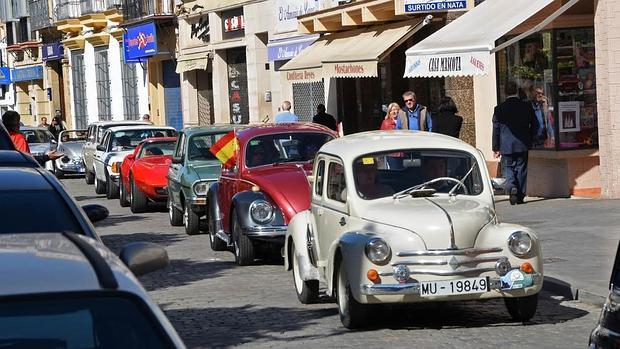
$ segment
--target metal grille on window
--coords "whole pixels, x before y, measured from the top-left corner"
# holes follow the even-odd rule
[[[124,116],[125,120],[138,120],[139,114],[138,91],[138,86],[136,70],[136,63],[124,63],[124,61],[121,57],[123,103]]]
[[[96,85],[97,91],[97,100],[98,104],[99,120],[111,120],[112,117],[111,112],[111,104],[110,85],[109,68],[108,53],[106,49],[97,49],[95,52]]]
[[[212,78],[211,74],[205,70],[196,70],[197,89],[198,119],[199,125],[208,125],[214,123],[214,118],[212,104],[213,106],[213,97]]]
[[[88,123],[87,106],[85,74],[84,59],[83,51],[74,51],[72,55],[72,68],[73,90],[75,125],[75,129],[85,129]]]
[[[316,108],[318,104],[325,104],[324,89],[324,84],[321,80],[320,82],[296,83],[293,84],[293,113],[299,117],[299,121],[311,122],[313,117],[316,113]]]

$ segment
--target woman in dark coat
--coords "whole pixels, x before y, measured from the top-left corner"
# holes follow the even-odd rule
[[[52,122],[48,129],[54,136],[56,140],[58,140],[58,136],[61,132],[65,130],[65,129],[62,123],[62,119],[60,117],[56,116],[52,118]]]
[[[456,114],[458,111],[456,106],[451,97],[445,96],[441,98],[441,103],[437,114],[433,115],[432,119],[433,127],[433,132],[447,135],[458,138],[462,124],[463,118]]]

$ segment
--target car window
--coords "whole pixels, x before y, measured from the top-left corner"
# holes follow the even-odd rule
[[[168,141],[166,142],[152,142],[144,144],[141,149],[138,158],[153,156],[164,155],[172,155],[174,151],[175,141]]]
[[[111,134],[112,133],[108,132],[104,134],[103,138],[99,143],[99,144],[104,146],[104,147],[108,148],[109,140],[111,136]]]
[[[95,127],[96,126],[92,125],[88,128],[87,140],[90,142],[92,142],[94,137]]]
[[[81,142],[85,141],[87,137],[86,132],[87,131],[81,130],[71,130],[69,131],[65,131],[61,132],[60,139],[63,142]]]
[[[322,196],[323,192],[324,177],[325,167],[325,162],[326,161],[323,160],[319,161],[315,175],[315,189],[314,191],[316,195],[321,196]]]
[[[323,144],[333,139],[332,136],[324,133],[302,132],[293,132],[289,133],[285,133],[264,135],[256,137],[247,142],[245,152],[245,163],[247,167],[252,167],[282,162],[305,162],[313,160],[316,153]]]
[[[53,139],[53,135],[48,131],[42,130],[20,130],[25,137],[28,143],[48,143]]]
[[[228,133],[224,132],[222,133],[195,135],[189,139],[188,148],[188,160],[216,160],[215,155],[209,149],[222,137]]]
[[[136,129],[132,130],[116,131],[112,133],[111,140],[111,145],[113,150],[127,150],[134,149],[139,143],[145,139],[155,137],[171,137],[176,135],[175,130],[165,129]]]
[[[168,348],[173,345],[157,320],[144,303],[133,296],[107,295],[102,293],[79,295],[74,293],[66,296],[57,295],[49,299],[38,298],[0,299],[0,348],[5,344],[10,348],[56,348],[71,349],[94,348],[120,348],[147,349]]]
[[[344,203],[347,197],[347,189],[343,166],[339,163],[334,162],[330,162],[328,169],[327,180],[327,196],[329,199]]]
[[[370,200],[389,196],[397,192],[425,183],[424,188],[434,189],[438,193],[448,193],[458,184],[454,194],[479,195],[483,190],[482,178],[478,166],[472,166],[477,163],[475,158],[467,152],[436,149],[421,150],[417,149],[367,154],[359,157],[353,163],[353,176],[355,180],[356,191],[361,198]],[[464,187],[458,185],[459,181],[463,181]],[[470,170],[469,176],[465,177]]]
[[[78,233],[84,233],[64,199],[54,190],[40,190],[18,191],[10,190],[12,191],[0,191],[0,210],[4,217],[11,217],[11,219],[4,219],[0,225],[0,233],[15,233],[48,232],[52,231],[57,232],[66,231]]]

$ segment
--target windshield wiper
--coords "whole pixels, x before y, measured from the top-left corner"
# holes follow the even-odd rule
[[[477,164],[475,161],[474,163],[467,173],[465,175],[460,181],[461,183],[457,183],[454,187],[452,187],[448,194],[450,195],[448,196],[457,195],[454,193],[459,186],[461,186],[467,178],[473,171]]]
[[[430,192],[426,186],[430,184],[448,179],[449,180],[454,178],[446,177],[439,177],[408,188],[392,195],[394,199],[399,199],[415,193],[419,191],[423,191],[426,193]],[[437,191],[431,188],[432,192],[429,197]],[[428,196],[426,195],[419,195],[422,196]]]
[[[276,166],[283,163],[296,162],[304,162],[309,160],[305,160],[303,157],[299,156],[294,156],[289,158],[284,159],[280,159],[272,164],[272,166]]]

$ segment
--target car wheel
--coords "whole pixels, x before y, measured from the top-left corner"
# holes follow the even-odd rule
[[[238,217],[236,210],[233,211],[232,228],[233,238],[235,258],[237,264],[241,266],[245,266],[250,265],[254,262],[254,247],[251,240],[242,232]]]
[[[94,176],[95,192],[98,194],[105,194],[107,189],[106,186],[106,184],[101,182],[97,177],[96,175]]]
[[[86,171],[85,174],[85,182],[90,185],[94,183],[95,179],[94,173],[89,171]]]
[[[55,175],[57,179],[63,179],[65,177],[65,173],[61,170],[57,168],[55,170]]]
[[[365,325],[367,320],[367,306],[356,301],[353,296],[350,289],[350,284],[347,277],[344,262],[340,262],[337,270],[337,301],[340,318],[343,326],[349,329],[354,329],[359,328]]]
[[[213,218],[212,219],[212,214],[207,213],[208,221],[209,236],[210,242],[210,246],[213,251],[225,251],[227,248],[226,242],[216,236],[216,231],[215,222]]]
[[[185,227],[185,230],[188,235],[195,235],[200,234],[200,218],[197,214],[193,212],[189,204],[187,202],[184,207],[183,218],[183,223]]]
[[[115,199],[119,197],[119,188],[116,184],[111,181],[110,177],[106,173],[106,180],[107,184],[106,189],[106,198],[109,199]]]
[[[318,299],[319,285],[318,280],[311,280],[305,281],[301,278],[299,270],[299,263],[297,258],[295,254],[295,246],[292,242],[291,249],[292,269],[295,288],[299,301],[303,304],[311,304]]]
[[[516,321],[524,322],[530,320],[535,314],[537,307],[538,298],[538,294],[522,297],[504,298],[505,304],[508,311],[512,318]]]
[[[121,177],[119,184],[119,202],[121,207],[126,207],[130,206],[130,203],[128,199],[128,194],[123,181]]]
[[[135,183],[132,177],[130,177],[130,208],[133,213],[141,213],[146,211],[147,207],[147,197],[143,194]]]
[[[167,204],[170,224],[173,226],[179,226],[183,225],[183,217],[181,212],[174,206],[172,201],[171,198],[171,194],[169,191],[168,195]]]

